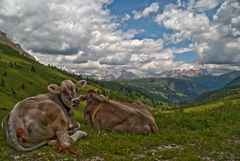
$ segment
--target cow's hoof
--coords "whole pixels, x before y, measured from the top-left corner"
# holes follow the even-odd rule
[[[83,137],[88,137],[90,135],[86,132],[82,131],[83,133]]]
[[[89,134],[84,131],[80,131],[80,130],[76,132],[79,137],[80,135],[80,138],[84,138],[88,136],[88,135]]]

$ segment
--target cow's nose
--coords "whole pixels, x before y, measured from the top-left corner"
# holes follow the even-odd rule
[[[80,99],[79,98],[75,98],[71,100],[73,105],[74,106],[75,106],[79,105],[80,101]]]

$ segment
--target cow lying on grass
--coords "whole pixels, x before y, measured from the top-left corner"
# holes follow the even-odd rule
[[[157,132],[158,128],[152,115],[144,106],[141,102],[130,103],[126,103],[113,101],[107,99],[103,96],[98,95],[94,90],[89,90],[85,95],[80,97],[81,100],[86,100],[87,102],[86,106],[84,110],[84,123],[98,129],[109,129],[124,132],[130,132],[142,134],[147,134],[153,132]]]
[[[12,110],[4,120],[3,119],[2,125],[5,130],[7,143],[12,147],[19,151],[30,151],[36,149],[45,144],[51,143],[55,145],[58,150],[63,151],[71,149],[68,147],[79,139],[87,135],[87,133],[82,131],[78,130],[79,127],[73,131],[71,136],[68,129],[73,129],[73,125],[70,117],[70,113],[72,113],[72,109],[74,106],[78,106],[80,101],[77,95],[78,90],[86,85],[86,81],[84,80],[79,81],[75,86],[71,80],[63,80],[60,87],[56,84],[52,84],[48,86],[49,93],[45,94],[41,94],[36,96],[27,98],[22,101],[18,102]]]

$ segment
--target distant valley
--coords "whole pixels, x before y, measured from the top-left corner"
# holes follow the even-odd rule
[[[228,83],[234,79],[240,76],[240,71],[235,71],[220,75],[213,75],[203,70],[198,71],[194,70],[185,71],[184,70],[182,74],[178,69],[176,76],[176,71],[171,71],[173,72],[167,71],[168,75],[157,75],[160,77],[150,78],[138,78],[131,73],[124,70],[118,72],[105,72],[105,74],[98,78],[106,87],[111,88],[108,84],[112,84],[112,86],[122,86],[122,88],[128,88],[132,90],[134,89],[146,97],[152,100],[159,101],[175,103],[179,103],[187,101],[197,97],[206,92],[213,90],[219,89],[223,87]],[[112,81],[117,83],[113,84],[108,81]],[[125,77],[128,73],[130,77]],[[104,81],[108,82],[103,83]]]

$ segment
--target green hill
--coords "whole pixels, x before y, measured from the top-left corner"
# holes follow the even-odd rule
[[[184,103],[189,106],[196,105],[207,104],[213,102],[225,101],[230,100],[240,100],[240,77],[237,77],[222,88],[217,90],[209,91],[204,93],[198,97],[186,102]]]
[[[198,83],[194,81],[187,79],[179,78],[145,78],[141,79],[137,79],[128,81],[121,81],[120,83],[126,86],[134,87],[144,95],[154,100],[166,101],[169,102],[178,103],[195,97],[198,96],[206,91],[206,89]]]
[[[133,100],[139,100],[146,104],[150,105],[152,107],[157,107],[161,108],[165,107],[170,106],[169,101],[163,97],[157,98],[154,97],[151,92],[146,90],[144,92],[141,88],[135,87],[137,86],[127,84],[122,82],[112,81],[105,81],[93,80],[89,79],[88,82],[94,86],[95,86],[100,89],[102,93],[106,96],[111,99],[117,99],[117,100],[130,102]]]
[[[35,95],[39,93],[47,92],[47,85],[50,83],[55,83],[59,84],[63,79],[70,79],[76,82],[77,78],[76,76],[69,74],[65,74],[56,68],[52,67],[47,67],[35,61],[28,58],[22,56],[18,54],[18,52],[4,45],[0,45],[0,49],[2,52],[0,55],[0,99],[1,105],[0,103],[0,108],[11,108],[17,101],[30,96]]]
[[[227,88],[240,87],[240,76],[236,78],[232,81],[225,85],[226,89]]]
[[[122,160],[126,161],[135,160],[143,161],[152,160],[174,160],[179,161],[202,160],[240,160],[240,156],[239,152],[240,146],[240,123],[239,110],[240,104],[236,102],[235,104],[222,104],[216,108],[199,111],[188,112],[182,111],[163,111],[158,108],[150,109],[154,116],[159,127],[159,132],[149,135],[141,135],[122,133],[118,133],[111,131],[97,130],[87,126],[82,125],[82,130],[89,132],[89,137],[79,141],[74,145],[79,151],[77,155],[65,154],[61,154],[55,151],[53,147],[45,146],[37,150],[31,152],[25,153],[18,152],[9,147],[6,143],[3,129],[0,129],[0,160],[8,161],[15,160],[96,160],[118,161]],[[63,79],[70,79],[75,82],[80,79],[78,76],[60,70],[54,67],[46,66],[20,55],[13,50],[3,45],[0,45],[1,54],[0,55],[0,121],[9,112],[16,102],[24,98],[41,93],[47,92],[47,86],[50,82],[59,84]],[[120,100],[125,100],[130,101],[134,99],[142,99],[146,101],[151,97],[141,96],[144,90],[137,87],[129,90],[129,86],[125,86],[126,82],[115,82],[103,83],[89,79],[89,84],[82,93],[91,88],[99,88],[110,98]],[[82,122],[84,103],[81,103],[80,108],[75,111],[75,120]],[[181,88],[167,83],[163,86],[169,85],[172,93],[176,89],[180,90]],[[151,79],[146,82],[151,81],[155,84],[161,84],[159,80],[151,80]],[[141,81],[137,79],[137,83],[140,87]],[[147,86],[151,89],[156,88],[149,85]],[[192,84],[191,88],[195,89]]]
[[[189,79],[198,83],[206,89],[209,90],[213,90],[222,88],[228,83],[237,77],[239,77],[240,75],[240,71],[234,71],[232,72],[231,72],[217,76],[209,75],[205,75],[197,77],[186,77],[186,79]]]

